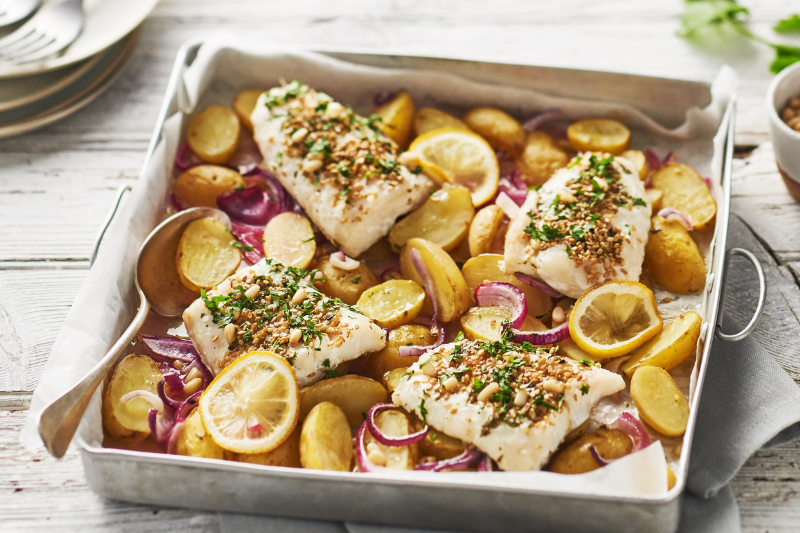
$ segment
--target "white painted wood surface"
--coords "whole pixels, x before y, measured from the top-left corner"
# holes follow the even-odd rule
[[[143,39],[126,73],[109,92],[76,115],[38,132],[0,142],[0,531],[219,531],[216,514],[154,508],[104,501],[87,488],[78,456],[72,452],[62,462],[24,451],[15,441],[32,391],[38,381],[51,344],[86,273],[92,243],[119,185],[134,182],[143,161],[176,51],[186,39],[219,31],[254,32],[279,42],[293,42],[309,47],[348,47],[378,52],[395,52],[605,70],[710,81],[724,63],[732,65],[741,77],[737,143],[744,152],[768,139],[763,97],[769,81],[770,50],[742,39],[710,36],[702,43],[688,42],[674,35],[684,6],[681,0],[648,1],[636,0],[497,0],[493,1],[361,0],[269,2],[264,0],[163,0],[145,25]],[[800,355],[796,340],[800,327],[800,292],[795,281],[800,272],[800,206],[789,197],[775,170],[769,146],[763,146],[747,163],[740,162],[734,186],[734,210],[758,236],[758,240],[741,224],[732,224],[732,237],[757,252],[766,266],[772,289],[766,317],[755,334],[773,350],[794,379],[800,381]],[[800,522],[800,443],[757,454],[733,481],[746,531],[796,531]],[[751,9],[754,30],[767,36],[774,21],[800,9],[796,0],[741,1]],[[731,279],[739,298],[750,298],[744,271]]]

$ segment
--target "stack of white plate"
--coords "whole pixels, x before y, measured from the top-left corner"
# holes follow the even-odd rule
[[[120,75],[130,59],[141,32],[141,24],[159,0],[84,0],[85,21],[83,30],[77,40],[59,54],[40,62],[16,65],[0,60],[0,138],[13,136],[39,128],[56,121],[82,108],[106,90]],[[0,38],[16,29],[19,24],[0,29]]]

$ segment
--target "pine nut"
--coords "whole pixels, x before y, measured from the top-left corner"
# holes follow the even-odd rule
[[[452,391],[458,387],[459,383],[458,379],[454,376],[451,376],[445,380],[443,384],[444,388],[448,391]]]
[[[292,299],[292,303],[295,305],[298,305],[302,303],[307,297],[307,293],[305,289],[304,288],[300,288],[294,295]]]
[[[236,326],[233,324],[227,324],[224,329],[224,333],[226,341],[229,345],[233,343],[236,338],[236,334],[237,330]]]
[[[232,319],[235,321],[239,319],[241,311],[238,309],[234,309],[232,313]]]
[[[519,389],[516,395],[514,400],[514,404],[518,407],[522,406],[528,401],[529,395],[525,389]]]
[[[564,384],[554,380],[547,380],[543,383],[543,387],[546,391],[557,394],[563,393],[564,389]]]
[[[373,464],[377,466],[385,466],[387,463],[387,459],[385,455],[379,450],[368,453],[367,459]]]
[[[317,171],[322,167],[323,163],[320,159],[311,159],[304,162],[302,166],[302,170],[304,174],[310,174]]]
[[[183,391],[187,396],[195,393],[199,391],[202,386],[202,378],[195,378],[184,385],[184,389]]]
[[[184,368],[185,364],[184,362],[179,360],[175,360],[173,363],[173,367],[179,370],[181,370]]]
[[[492,395],[496,393],[500,390],[500,386],[496,382],[492,382],[483,389],[479,394],[477,399],[482,402],[488,401]]]
[[[565,315],[564,310],[559,306],[555,306],[552,312],[552,318],[553,322],[562,323],[563,323],[565,319]]]
[[[254,299],[259,294],[261,289],[259,285],[253,285],[245,291],[245,296],[250,299]]]
[[[418,165],[420,160],[418,155],[414,152],[410,151],[406,151],[398,156],[398,162],[404,166],[410,169],[415,169]]]
[[[343,105],[337,102],[330,102],[327,106],[324,114],[324,118],[329,120],[339,118],[344,111],[345,110]]]
[[[198,368],[194,367],[195,368],[192,368],[184,379],[185,382],[187,383],[191,381],[196,378],[202,378],[202,373]]]
[[[380,452],[380,448],[378,446],[375,442],[371,442],[367,444],[366,449],[368,453],[371,453],[376,451]]]
[[[564,203],[564,204],[577,202],[577,200],[575,197],[572,193],[568,191],[564,191],[564,192],[559,193],[559,197],[560,203]]]
[[[302,335],[302,333],[300,329],[291,329],[289,339],[289,344],[292,346],[296,345],[300,340]]]
[[[292,134],[290,138],[292,143],[298,143],[302,141],[307,135],[308,133],[308,129],[304,128],[300,128]]]
[[[424,374],[430,377],[433,377],[437,375],[436,369],[432,362],[427,364],[421,367],[421,369]]]

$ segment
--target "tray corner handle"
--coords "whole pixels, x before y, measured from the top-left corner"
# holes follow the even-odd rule
[[[749,251],[741,248],[733,248],[727,251],[725,261],[725,273],[728,270],[730,261],[733,256],[738,256],[746,258],[755,268],[759,282],[759,296],[756,309],[749,323],[740,331],[734,334],[726,334],[722,332],[721,323],[724,301],[721,301],[719,314],[717,323],[715,327],[715,337],[722,341],[738,342],[747,337],[755,327],[762,313],[765,303],[767,291],[766,279],[760,262],[756,256]],[[722,287],[723,292],[726,287]]]

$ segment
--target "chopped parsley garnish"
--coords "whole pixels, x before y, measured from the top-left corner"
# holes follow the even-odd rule
[[[423,424],[427,425],[427,416],[428,412],[426,408],[425,407],[425,399],[421,398],[420,399],[419,411],[422,419]]]
[[[633,199],[633,206],[640,206],[647,207],[647,205],[646,201],[641,198],[637,198],[639,197]]]
[[[233,239],[230,243],[231,245],[244,251],[249,252],[254,250],[254,248],[255,247],[242,244],[242,243],[235,239]]]
[[[559,399],[557,405],[553,405],[544,400],[544,394],[543,392],[533,398],[533,403],[538,406],[541,406],[554,411],[559,411],[565,398],[563,394]]]
[[[588,394],[589,390],[590,390],[590,386],[586,384],[582,384],[580,388],[581,394],[584,395]]]
[[[360,280],[362,276],[359,276],[351,280],[351,283],[354,284],[359,284]]]
[[[580,361],[580,363],[584,366],[589,367],[593,366],[594,363],[590,360],[586,358],[585,358]]]

